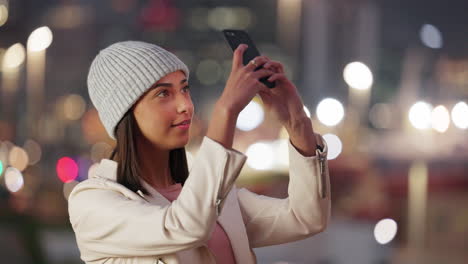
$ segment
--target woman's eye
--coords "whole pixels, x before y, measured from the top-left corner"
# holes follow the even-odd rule
[[[163,94],[167,93],[167,90],[164,90],[162,91],[156,96],[161,97],[160,95]]]
[[[184,89],[188,91],[190,90],[190,86],[188,85],[183,88]]]

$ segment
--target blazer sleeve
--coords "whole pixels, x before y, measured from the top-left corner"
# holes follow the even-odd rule
[[[80,250],[85,261],[108,257],[123,257],[163,255],[198,246],[209,238],[217,218],[224,206],[224,202],[246,160],[246,155],[234,149],[227,149],[219,143],[205,136],[195,157],[188,177],[177,199],[173,201],[171,205],[158,205],[152,204],[135,194],[135,198],[128,197],[111,186],[117,186],[124,187],[110,180],[102,178],[89,179],[78,184],[70,194],[68,201],[70,221],[75,232]]]
[[[288,197],[283,199],[275,198],[254,193],[245,188],[238,189],[238,199],[251,248],[261,247],[291,242],[309,237],[324,230],[329,223],[331,204],[328,164],[326,157],[328,150],[327,144],[320,134],[315,133],[318,144],[323,147],[323,151],[316,149],[316,155],[308,157],[300,154],[289,139],[289,176]]]

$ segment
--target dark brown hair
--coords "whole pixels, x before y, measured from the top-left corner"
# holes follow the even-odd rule
[[[117,174],[117,182],[123,185],[129,189],[135,192],[139,190],[145,194],[150,194],[141,184],[140,181],[141,173],[137,149],[136,138],[141,135],[141,134],[132,110],[131,108],[121,120],[117,126],[115,131],[117,143],[110,157],[110,158],[118,163]],[[178,148],[170,151],[169,156],[169,166],[171,173],[171,177],[174,182],[184,184],[189,174],[186,156],[185,148]]]

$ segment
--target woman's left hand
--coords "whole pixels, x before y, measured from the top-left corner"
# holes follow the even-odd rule
[[[291,126],[294,121],[303,120],[304,116],[307,117],[303,108],[303,104],[296,87],[286,76],[285,74],[283,65],[279,62],[270,60],[263,65],[264,68],[272,70],[275,73],[268,78],[268,81],[276,82],[275,87],[266,92],[260,90],[259,94],[265,106],[267,112],[272,112],[282,125],[286,127]]]

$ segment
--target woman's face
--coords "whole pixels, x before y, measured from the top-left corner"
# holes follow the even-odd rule
[[[147,141],[156,147],[169,150],[183,147],[188,143],[189,137],[189,129],[174,125],[186,120],[191,120],[194,112],[194,107],[192,102],[187,80],[184,72],[179,70],[166,75],[157,82],[138,100],[134,106],[133,112],[138,125],[142,134]]]

